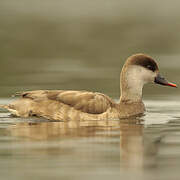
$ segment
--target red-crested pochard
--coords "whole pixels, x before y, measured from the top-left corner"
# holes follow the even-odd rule
[[[12,114],[16,116],[23,117],[35,116],[42,117],[52,120],[102,120],[127,118],[133,116],[137,116],[142,115],[145,111],[145,107],[142,101],[142,91],[144,84],[149,83],[155,83],[167,86],[178,87],[174,84],[169,82],[164,78],[160,75],[159,71],[158,66],[154,59],[144,54],[136,54],[129,57],[126,61],[122,69],[120,80],[120,84],[121,94],[119,103],[117,103],[109,97],[103,94],[96,92],[81,91],[65,90],[39,90],[17,93],[22,97],[8,105],[1,105],[0,107],[9,110]]]

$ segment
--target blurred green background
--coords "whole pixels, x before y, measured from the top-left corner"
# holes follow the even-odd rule
[[[155,58],[158,62],[163,75],[172,81],[179,83],[180,50],[180,13],[179,9],[180,5],[179,1],[155,1],[105,0],[98,0],[94,1],[82,0],[12,0],[0,0],[0,97],[7,97],[17,91],[37,89],[84,89],[92,91],[98,91],[106,93],[114,98],[119,98],[119,74],[122,66],[126,58],[131,55],[139,52],[148,54]],[[145,98],[171,94],[178,95],[178,90],[172,90],[171,88],[157,87],[149,85],[145,89]]]

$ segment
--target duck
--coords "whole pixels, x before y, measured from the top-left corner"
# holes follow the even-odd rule
[[[97,92],[82,91],[68,90],[37,90],[21,92],[14,94],[21,97],[9,104],[5,105],[0,105],[0,107],[8,110],[14,116],[26,118],[32,116],[42,117],[51,120],[61,121],[76,120],[105,120],[122,119],[131,117],[136,116],[140,116],[144,115],[145,111],[145,106],[142,100],[142,93],[144,85],[148,83],[154,83],[166,86],[177,87],[177,85],[168,81],[163,77],[160,74],[158,66],[155,60],[151,57],[145,54],[139,53],[128,57],[123,66],[120,75],[120,89],[121,93],[120,98],[118,102],[116,102],[105,94]]]

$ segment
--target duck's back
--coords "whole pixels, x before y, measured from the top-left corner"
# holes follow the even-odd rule
[[[29,91],[15,94],[21,96],[21,98],[6,106],[3,106],[7,109],[13,114],[17,116],[24,117],[33,116],[31,115],[39,116],[54,120],[69,120],[88,119],[86,120],[93,119],[97,119],[112,118],[117,116],[117,112],[113,112],[115,108],[116,103],[107,96],[103,94],[84,91],[80,91],[48,90],[37,90],[35,91]]]

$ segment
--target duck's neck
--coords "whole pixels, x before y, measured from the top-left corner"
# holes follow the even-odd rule
[[[121,71],[120,84],[121,94],[120,99],[120,103],[125,102],[135,103],[136,102],[142,102],[142,89],[143,91],[144,82],[138,77],[138,73],[132,69],[128,70],[125,69],[127,68],[123,68],[122,73]]]

